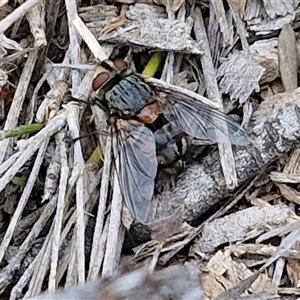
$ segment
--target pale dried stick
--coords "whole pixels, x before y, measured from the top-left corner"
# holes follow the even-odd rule
[[[41,290],[44,279],[46,273],[49,269],[49,264],[47,264],[46,269],[41,272],[38,268],[33,271],[35,271],[31,279],[28,292],[26,293],[26,297],[29,297],[38,294]],[[72,215],[69,219],[66,225],[65,225],[61,234],[59,248],[66,239],[67,235],[73,226],[76,221],[76,211],[74,211]],[[39,265],[39,260],[45,264],[45,261],[49,261],[51,253],[52,246],[52,242],[48,244],[47,248],[44,248],[45,242],[42,249],[38,254],[39,258],[36,263],[36,265]],[[68,259],[65,254],[64,259],[66,262],[65,264],[60,262],[57,271],[56,276],[56,280],[58,283],[63,275],[64,275],[67,268],[66,264],[70,264],[69,263]],[[53,230],[54,222],[53,222],[46,241],[53,239],[55,234]],[[55,199],[57,199],[58,195],[55,195]]]
[[[78,17],[77,7],[77,3],[78,2],[74,1],[65,0],[66,10],[68,20],[69,36],[70,37],[69,48],[71,52],[71,64],[79,64],[80,62],[80,45],[81,41],[80,36],[76,30],[73,24],[73,20],[77,17]],[[80,71],[75,69],[72,69],[71,73],[72,81],[72,95],[73,97],[75,91],[77,91],[80,85],[81,80]]]
[[[66,272],[68,269],[70,263],[71,249],[71,243],[68,243],[66,247],[64,249],[63,254],[59,261],[59,265],[57,271],[57,282],[61,282],[62,279],[66,273]]]
[[[35,111],[34,112],[36,104],[36,103],[38,99],[38,93],[40,89],[50,74],[52,70],[46,70],[46,71],[39,80],[35,87],[34,91],[29,104],[28,106],[29,106],[27,110],[28,112],[28,116],[26,116],[26,118],[27,124],[31,124],[33,122]]]
[[[86,199],[87,195],[86,189],[86,185],[84,181],[83,174],[81,174],[81,175],[78,179],[76,186],[76,195],[77,217],[77,223],[76,228],[77,240],[76,238],[77,244],[77,255],[78,275],[78,279],[79,283],[85,281],[85,249],[84,245],[85,239],[85,229],[84,206],[84,199]],[[84,163],[83,157],[82,159],[82,163]]]
[[[88,101],[88,99],[92,89],[92,83],[94,76],[94,71],[87,71],[80,85],[77,90],[74,91],[73,97],[86,101]]]
[[[257,255],[261,255],[266,257],[270,257],[271,256],[277,251],[278,247],[276,246],[269,245],[263,244],[250,244],[249,243],[245,244],[233,245],[225,248],[227,249],[237,257],[240,257],[246,253],[252,255],[252,254]],[[287,258],[289,258],[300,259],[300,251],[296,249],[290,249],[288,250],[282,254],[282,257]]]
[[[286,91],[296,89],[298,86],[297,73],[299,65],[297,42],[296,38],[295,33],[291,24],[285,24],[282,29],[278,39],[278,54],[279,70],[282,83],[285,92]]]
[[[211,0],[210,5],[210,9],[214,8],[213,9],[216,15],[216,18],[219,22],[220,30],[222,33],[225,46],[226,45],[231,45],[233,42],[233,35],[229,28],[223,3],[222,1],[215,0]]]
[[[286,259],[282,258],[281,258],[277,260],[275,264],[275,269],[272,278],[272,282],[278,287],[279,287],[281,283],[281,279],[284,273],[285,268],[286,264]]]
[[[107,276],[111,275],[113,271],[115,271],[120,259],[120,252],[119,254],[120,244],[124,243],[120,238],[120,234],[123,228],[121,221],[122,206],[123,204],[122,197],[119,184],[118,177],[115,170],[114,176],[114,180],[113,193],[111,208],[111,214],[109,223],[108,236],[106,246],[105,254],[103,263],[102,276]]]
[[[61,168],[60,181],[58,191],[58,200],[56,214],[54,221],[54,228],[53,232],[52,245],[51,262],[49,279],[48,288],[49,291],[54,291],[57,286],[56,275],[58,260],[58,256],[60,244],[63,216],[65,204],[65,198],[67,185],[68,181],[69,171],[68,163],[66,146],[63,140],[65,132],[63,131],[57,134],[57,140],[59,147],[60,151]]]
[[[42,212],[44,208],[41,206],[33,211],[29,214],[25,216],[22,216],[22,217],[17,224],[13,235],[13,239],[18,238],[23,235],[25,230],[28,230],[28,228],[31,228]]]
[[[59,282],[66,272],[69,267],[70,269],[70,259],[72,254],[72,250],[71,249],[73,244],[72,239],[67,245],[66,249],[64,250],[64,254],[60,260],[59,267],[58,265],[57,272],[57,279],[56,277],[57,282]],[[75,209],[68,221],[64,226],[64,228],[61,235],[60,246],[62,246],[68,234],[69,234],[73,227],[76,222],[77,217],[77,213]],[[75,233],[74,235],[73,233],[73,237],[76,237]],[[74,267],[76,270],[75,266]]]
[[[212,215],[203,223],[196,228],[193,228],[192,232],[181,242],[184,242],[171,252],[167,253],[161,257],[160,262],[163,264],[165,264],[173,257],[185,246],[193,240],[194,240],[197,235],[202,231],[205,224],[208,223],[217,218],[220,217],[231,208],[239,201],[240,201],[251,188],[257,181],[260,178],[261,174],[259,174],[248,184],[246,188],[242,188],[242,190],[235,199],[228,204],[223,205],[220,210],[215,213]],[[164,248],[163,251],[165,250]]]
[[[32,276],[35,270],[39,270],[39,274],[45,269],[45,265],[48,260],[49,258],[50,260],[50,255],[49,255],[46,260],[45,252],[48,247],[50,247],[49,242],[51,235],[52,231],[52,227],[45,240],[41,249],[30,265],[28,267],[22,275],[16,284],[13,288],[11,292],[10,300],[15,300],[20,299],[20,295],[22,294],[22,291],[25,287],[31,278],[31,283],[37,283],[42,284],[43,280],[38,280],[34,279],[34,281]],[[35,291],[34,292],[30,286],[26,293],[23,299],[25,299],[36,294],[40,293],[41,289]]]
[[[47,44],[45,29],[46,26],[45,21],[45,1],[39,1],[39,4],[35,6],[29,11],[27,12],[26,17],[30,27],[30,30],[33,36],[35,41],[33,46],[37,48],[48,45]]]
[[[209,45],[202,16],[201,8],[197,7],[195,9],[195,17],[196,15],[194,26],[195,35],[197,40],[202,42],[202,46],[205,51],[201,58],[201,62],[207,93],[208,98],[217,102],[223,109],[222,97],[219,90],[215,71],[210,52]],[[227,186],[230,189],[234,189],[238,184],[237,175],[235,167],[234,157],[230,143],[218,143],[220,158],[222,169]],[[224,132],[228,129],[223,128]]]
[[[70,69],[63,69],[59,70],[53,69],[49,75],[47,79],[47,83],[51,86],[51,90],[47,93],[39,107],[36,113],[36,121],[41,123],[45,120],[50,119],[59,111],[62,102],[67,92],[68,92],[69,86],[67,81],[69,77]],[[68,64],[70,61],[70,47],[66,53],[63,62]],[[34,103],[35,99],[33,94],[32,100]]]
[[[85,280],[84,276],[85,270],[84,245],[85,224],[84,217],[84,200],[87,194],[83,179],[85,167],[85,162],[83,158],[81,146],[79,139],[74,144],[74,168],[79,175],[76,185],[76,195],[77,217],[76,233],[77,235],[77,244],[76,248],[77,252],[79,282],[84,282]],[[70,103],[66,106],[67,114],[67,118],[71,137],[76,138],[80,136],[79,122],[79,109],[78,105]]]
[[[95,57],[97,59],[101,62],[108,59],[107,55],[105,53],[95,37],[86,26],[79,16],[76,16],[73,21],[73,24],[79,33],[81,37],[85,42]]]
[[[65,287],[67,287],[76,284],[77,280],[77,268],[75,264],[72,262],[76,262],[76,232],[73,233],[72,241],[68,242],[67,246],[64,250],[63,255],[60,259],[60,261],[59,265],[57,269],[56,278],[57,282],[61,282],[60,281],[66,272],[67,271],[68,271],[67,280],[66,278]],[[75,209],[63,230],[63,231],[61,235],[61,245],[62,245],[75,223],[76,225],[77,213]],[[75,248],[73,245],[75,242]]]
[[[72,195],[74,187],[79,177],[80,175],[81,177],[81,169],[76,166],[72,169],[72,172],[69,179],[67,193],[66,195],[66,199],[70,199],[70,198]]]
[[[42,288],[42,283],[43,285],[45,275],[49,268],[51,250],[53,230],[54,224],[52,223],[51,227],[40,251],[34,260],[26,270],[20,279],[18,285],[21,283],[24,288],[28,279],[24,276],[27,272],[29,277],[30,275],[31,277],[29,284],[28,289],[24,297],[24,299],[29,297],[40,293]],[[54,200],[56,203],[57,199],[57,195],[55,195]]]
[[[255,274],[239,283],[239,284],[235,285],[218,296],[216,299],[219,300],[231,299],[233,294],[234,295],[236,296],[233,298],[236,298],[242,294],[256,279],[259,273],[263,272],[264,271],[272,264],[281,257],[295,244],[300,241],[300,228],[295,228],[292,232],[282,239],[282,240],[276,251],[268,261],[262,266],[261,266],[259,270],[255,272]]]
[[[124,242],[125,236],[125,227],[121,222],[121,226],[119,227],[118,238],[118,242],[116,246],[115,253],[116,253],[116,257],[115,262],[113,262],[112,266],[113,268],[111,272],[113,273],[114,272],[118,269],[118,266],[121,259],[122,250]],[[121,207],[121,213],[123,210],[123,204]],[[108,233],[109,235],[109,232]]]
[[[44,154],[48,143],[48,139],[42,143],[40,147],[31,172],[19,201],[16,209],[1,243],[0,248],[0,263],[2,260],[4,255],[13,235],[14,230],[17,223],[20,218],[31,192],[34,185],[44,158]]]
[[[0,8],[5,6],[8,2],[8,0],[0,0]]]
[[[173,69],[174,61],[174,53],[173,51],[169,51],[166,58],[163,70],[162,75],[160,79],[169,83],[173,84],[174,72],[174,67]]]
[[[95,69],[95,65],[91,64],[86,64],[80,63],[76,64],[60,63],[52,63],[48,62],[50,63],[46,63],[45,67],[47,68],[45,69],[60,68],[66,68],[82,70],[86,71],[93,70]]]
[[[39,148],[42,143],[47,139],[58,131],[65,125],[66,121],[66,116],[65,112],[63,112],[54,118],[39,132],[34,136],[28,140],[30,143],[28,147],[24,150],[20,156],[10,168],[6,172],[0,179],[0,193],[5,187],[12,179],[20,169],[34,154]]]
[[[5,130],[13,128],[17,126],[19,117],[21,110],[26,94],[35,65],[38,58],[38,51],[36,50],[31,52],[30,52],[22,73],[20,77],[18,86],[15,93],[9,112],[6,119],[5,125],[3,129]],[[11,139],[7,139],[0,142],[0,162],[1,164],[4,160],[10,145]]]
[[[60,110],[61,104],[63,100],[69,89],[69,86],[67,82],[62,80],[58,80],[53,84],[53,88],[46,94],[43,101],[39,107],[36,114],[36,121],[42,123],[46,120],[52,119],[57,113]]]
[[[249,36],[244,23],[241,19],[239,15],[237,4],[236,2],[232,0],[228,0],[228,3],[232,13],[232,15],[235,21],[237,30],[238,33],[240,38],[243,50],[248,51],[249,51],[249,45],[247,39],[248,35]]]
[[[1,164],[0,165],[0,175],[7,171],[7,168],[8,170],[21,155],[22,154],[19,150],[19,152],[17,152],[9,157],[6,161]]]
[[[106,219],[101,235],[97,244],[97,250],[98,250],[96,258],[92,267],[92,272],[91,270],[89,279],[95,278],[94,279],[98,278],[100,271],[101,266],[106,252],[106,245],[108,234],[109,226],[110,214],[109,214]]]
[[[283,238],[282,239],[280,245],[278,246],[276,251],[268,261],[262,266],[260,268],[258,271],[259,272],[263,271],[279,258],[283,256],[286,251],[291,249],[291,247],[299,241],[300,241],[300,227],[299,227],[297,228],[296,228]]]
[[[110,175],[111,161],[112,161],[111,137],[107,137],[106,144],[105,158],[103,168],[102,178],[101,182],[100,193],[98,208],[96,222],[93,239],[93,245],[91,253],[90,262],[89,268],[88,279],[94,279],[98,277],[101,265],[99,261],[100,258],[98,253],[100,245],[100,239],[103,233],[103,229],[104,217],[106,207],[108,192],[109,183]]]
[[[168,51],[166,57],[164,66],[161,77],[160,79],[172,84],[173,84],[174,74],[174,63],[175,55],[174,51]],[[175,20],[175,13],[172,12],[167,9],[168,17],[168,19],[173,20]],[[184,9],[185,11],[185,8],[181,8]],[[184,23],[184,20],[180,20],[183,21]]]
[[[60,80],[64,81],[68,81],[69,80],[70,70],[69,68],[65,68],[61,69],[57,68],[53,68],[51,73],[47,80],[48,84],[53,88],[55,82]],[[66,52],[62,64],[70,64],[71,58],[71,51],[70,47],[69,47]],[[51,60],[47,58],[46,59],[47,62],[51,62]]]
[[[59,263],[56,274],[56,279],[57,285],[65,273],[68,267],[68,265],[72,265],[72,260],[70,263],[70,258],[72,253],[67,249],[72,247],[73,243],[71,241],[71,247],[69,242],[69,245],[65,248],[61,254],[62,255],[59,260]],[[77,215],[75,209],[70,217],[70,218],[66,215],[66,220],[68,220],[67,224],[65,225],[60,237],[60,242],[58,248],[60,248],[66,242],[66,238],[73,226],[76,222]],[[33,277],[31,281],[33,285],[32,286],[35,295],[41,291],[42,284],[49,269],[49,264],[47,264],[45,270],[41,275],[41,272],[38,272],[37,277]],[[95,200],[90,198],[85,200],[88,200],[87,204],[89,211],[95,205],[96,199],[94,196]],[[69,275],[72,274],[69,286],[76,284],[76,280],[77,276],[74,276],[72,269]],[[50,257],[51,249],[51,243],[49,247],[45,251],[44,256],[47,261]],[[52,223],[51,231],[51,240],[55,234],[53,230],[54,223]],[[76,274],[76,266],[74,263],[73,270]],[[76,260],[76,253],[72,259]],[[73,237],[76,241],[76,235],[73,235]],[[73,250],[77,250],[74,247]],[[34,281],[39,281],[35,283]],[[75,246],[76,248],[76,242]]]
[[[159,256],[161,252],[163,246],[163,242],[160,242],[157,246],[152,256],[152,258],[148,266],[148,271],[149,273],[153,273],[158,262]]]
[[[13,23],[20,19],[36,5],[41,1],[38,0],[29,0],[19,6],[18,8],[14,9],[14,11],[2,20],[0,22],[0,33],[2,33],[6,31]]]
[[[79,282],[85,282],[85,269],[84,246],[84,232],[85,228],[84,213],[84,201],[87,197],[86,184],[84,184],[84,175],[82,171],[83,169],[85,173],[85,162],[83,158],[80,141],[76,141],[74,147],[74,168],[70,180],[70,182],[75,173],[79,174],[76,186],[77,217],[77,240],[78,270]],[[70,103],[66,106],[68,113],[68,122],[70,130],[71,136],[74,138],[79,137],[80,133],[78,119],[79,121],[79,109],[78,105],[74,105]],[[87,99],[90,93],[91,89],[91,85],[90,83],[93,77],[93,72],[89,71],[85,76],[79,88],[75,91],[74,96],[78,96],[81,99]]]
[[[69,263],[68,267],[66,280],[64,286],[66,288],[72,287],[72,286],[76,285],[78,276],[77,259],[78,255],[77,254],[76,247],[77,241],[76,243],[77,238],[76,229],[75,227],[74,233],[72,237],[71,243],[71,247]]]
[[[61,169],[61,164],[59,147],[57,144],[56,146],[53,150],[50,162],[46,172],[45,180],[44,185],[44,192],[42,198],[42,203],[45,201],[49,200],[54,194],[57,191],[58,187],[59,176]],[[52,150],[48,148],[48,152]],[[45,155],[49,156],[49,153]]]
[[[285,235],[289,233],[295,229],[300,227],[300,221],[298,221],[288,224],[285,225],[278,228],[271,229],[270,231],[263,233],[263,234],[256,238],[255,242],[259,244],[263,244],[263,242],[270,239],[274,237],[281,236]]]
[[[46,270],[42,272],[37,270],[35,270],[35,272],[32,277],[29,288],[29,289],[33,290],[29,296],[40,292],[46,275],[50,265],[48,263],[46,266]],[[64,228],[61,234],[59,247],[57,248],[60,248],[62,244],[65,240],[67,235],[71,229],[76,220],[76,210],[71,217],[67,224]],[[41,260],[47,260],[45,261],[51,262],[47,259],[50,259],[52,247],[52,242],[50,242],[49,246],[47,247],[41,257]],[[65,268],[61,275],[60,271],[61,265],[61,264],[60,262],[56,275],[56,280],[58,283],[65,272]],[[54,237],[53,235],[55,234],[53,230],[54,225],[54,221],[50,230],[48,236],[52,239],[49,241],[52,241]],[[55,199],[57,199],[59,195],[54,195]]]
[[[98,165],[96,167],[94,162],[87,161],[86,166],[88,177],[88,191],[89,195],[93,194],[101,181],[102,177],[103,170],[102,167],[103,167],[102,165],[100,169],[99,170]],[[99,201],[99,195],[97,198],[98,198]]]
[[[1,61],[0,62],[0,66],[2,66],[6,64],[10,64],[12,67],[12,71],[8,71],[11,72],[16,68],[16,65],[14,63],[20,59],[24,58],[22,57],[27,57],[27,55],[26,54],[34,50],[33,48],[26,48],[26,49],[15,52],[12,54],[2,57]],[[6,78],[5,79],[6,83],[15,88],[16,88],[16,86]],[[1,69],[2,72],[0,72],[1,76],[1,79],[3,76],[3,69]],[[7,71],[4,72],[7,76]],[[2,84],[1,82],[1,86],[3,86]]]
[[[91,120],[91,121],[93,120],[95,125],[95,129],[100,133],[104,130],[105,131],[107,131],[107,124],[106,120],[107,118],[106,114],[100,107],[96,105],[92,105],[91,108],[92,113]],[[106,142],[105,141],[107,137],[107,136],[103,134],[104,135],[99,134],[99,141],[101,146],[105,146]]]
[[[63,263],[60,263],[58,268],[57,270],[57,274],[56,278],[57,282],[59,282],[65,273],[68,268],[69,264],[70,266],[70,261],[71,252],[72,251],[64,250],[64,254],[61,260],[63,260]],[[68,222],[67,223],[64,227],[64,229],[61,235],[60,245],[61,244],[65,241],[65,240],[71,229],[76,222],[77,216],[76,208],[72,213],[72,215],[68,218]],[[88,211],[92,211],[90,210],[95,206],[97,199],[97,197],[92,196],[86,199],[86,206]],[[69,269],[69,273],[73,274],[71,269],[70,271]],[[87,215],[85,215],[85,219],[86,218],[90,217]],[[73,235],[74,239],[77,235]],[[72,277],[70,281],[74,281]],[[72,285],[72,282],[70,282],[70,285]]]
[[[39,219],[35,223],[25,240],[20,247],[18,251],[6,267],[1,270],[0,277],[0,289],[4,288],[11,283],[12,278],[17,270],[19,269],[22,262],[27,253],[31,248],[34,241],[43,229],[46,224],[56,208],[56,204],[57,198],[54,197],[45,207]]]

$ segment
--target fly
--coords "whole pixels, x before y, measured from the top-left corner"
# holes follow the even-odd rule
[[[171,144],[173,137],[181,132],[198,139],[208,139],[214,142],[230,142],[237,145],[248,145],[250,141],[247,135],[240,125],[220,111],[194,99],[195,94],[190,91],[189,96],[179,97],[177,86],[156,84],[158,80],[136,73],[128,71],[128,63],[120,58],[113,61],[105,61],[98,67],[91,87],[96,92],[98,105],[108,113],[108,123],[112,129],[112,136],[113,150],[121,191],[127,206],[138,222],[144,222],[148,214],[153,193],[158,163],[156,144],[165,144],[160,140],[162,135],[154,135],[152,131],[144,124],[153,123],[161,113],[175,129],[167,138]]]

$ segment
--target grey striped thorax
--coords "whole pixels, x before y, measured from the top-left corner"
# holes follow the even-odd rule
[[[109,103],[110,108],[116,109],[121,111],[130,116],[136,116],[141,109],[147,105],[155,102],[155,94],[149,85],[144,82],[139,76],[135,74],[131,74],[123,79],[110,90],[106,94],[106,98]]]

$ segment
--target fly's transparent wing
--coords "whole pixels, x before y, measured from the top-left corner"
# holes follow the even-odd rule
[[[127,206],[131,212],[139,222],[144,222],[146,219],[149,211],[150,205],[154,190],[154,182],[157,170],[157,165],[155,140],[152,132],[141,123],[134,121],[129,121],[127,124],[128,128],[126,130],[122,128],[117,128],[116,132],[113,136],[113,149],[121,192]]]
[[[189,135],[199,139],[209,139],[215,142],[229,142],[239,145],[245,145],[250,144],[246,134],[239,124],[218,110],[210,107],[201,103],[197,103],[196,101],[190,102],[183,101],[177,102],[169,99],[163,103],[163,112],[168,120],[174,123]]]
[[[147,78],[141,75],[142,78],[154,89],[158,92],[164,92],[165,97],[158,100],[159,101],[164,115],[168,121],[174,123],[190,136],[200,139],[209,139],[215,142],[227,142],[229,141],[234,144],[244,146],[249,144],[250,140],[243,128],[235,121],[216,108],[214,108],[208,104],[208,99],[190,91],[187,91],[179,87],[168,84],[153,78]]]

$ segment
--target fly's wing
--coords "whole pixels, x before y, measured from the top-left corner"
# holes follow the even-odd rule
[[[230,142],[234,144],[244,146],[249,144],[250,140],[243,128],[231,118],[209,104],[212,104],[208,99],[193,92],[164,82],[160,80],[140,75],[146,83],[147,83],[158,92],[163,92],[166,97],[158,99],[164,115],[168,121],[174,123],[190,136],[200,139],[208,139],[214,142]]]
[[[130,120],[127,124],[129,125],[129,130],[119,129],[116,132],[113,137],[113,149],[121,192],[127,206],[131,212],[139,222],[144,222],[146,219],[149,211],[150,205],[154,190],[154,182],[157,170],[157,165],[155,140],[152,132],[141,123],[134,121],[132,123]]]

